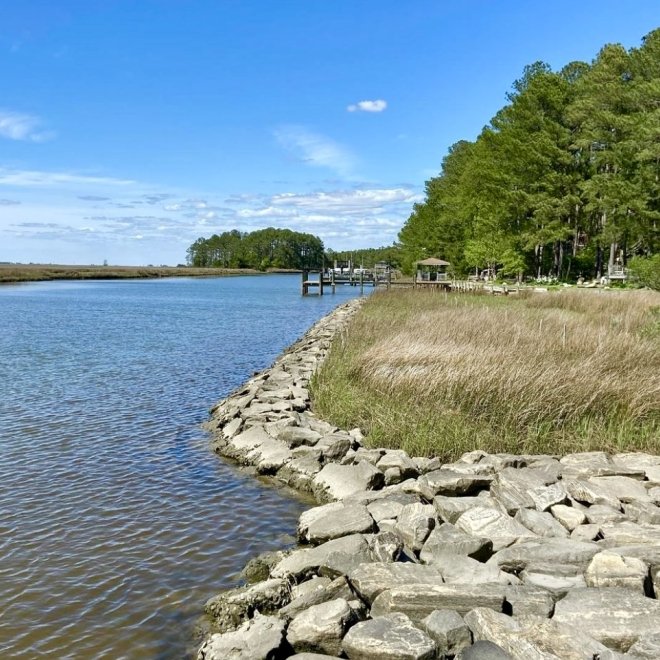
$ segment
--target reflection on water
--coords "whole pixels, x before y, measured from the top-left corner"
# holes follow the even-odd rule
[[[1,657],[116,658],[181,658],[191,645],[191,631],[205,599],[233,583],[235,575],[253,554],[284,544],[302,507],[299,502],[236,471],[213,456],[199,424],[207,418],[207,408],[255,371],[267,366],[282,348],[296,339],[319,317],[357,290],[343,290],[335,296],[300,298],[298,275],[214,279],[96,282],[50,282],[0,288],[0,653]]]

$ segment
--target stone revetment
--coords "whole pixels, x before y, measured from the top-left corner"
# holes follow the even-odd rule
[[[566,455],[492,455],[476,450],[447,465],[434,458],[409,457],[404,451],[365,448],[360,430],[342,430],[315,417],[310,408],[308,383],[336,337],[340,337],[361,302],[356,299],[341,306],[319,322],[273,364],[213,408],[210,427],[216,452],[314,496],[320,505],[303,512],[298,523],[298,549],[268,553],[252,560],[244,571],[247,585],[221,593],[205,604],[214,629],[198,650],[198,660],[317,660],[334,657],[364,660],[455,658],[463,660],[660,658],[660,502],[660,456],[636,453],[614,454],[595,452]]]

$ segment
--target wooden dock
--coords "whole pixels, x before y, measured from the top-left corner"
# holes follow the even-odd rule
[[[379,276],[372,272],[357,272],[336,273],[332,270],[328,271],[312,270],[302,270],[302,296],[310,295],[310,290],[316,290],[319,295],[323,295],[326,289],[330,288],[334,294],[337,286],[350,286],[355,287],[359,286],[362,290],[366,287],[386,286],[389,289],[391,285],[391,273],[388,272],[385,276]]]

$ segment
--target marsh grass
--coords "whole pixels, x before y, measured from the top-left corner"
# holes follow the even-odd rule
[[[109,279],[155,278],[168,277],[203,277],[223,275],[230,275],[257,272],[249,269],[244,269],[156,267],[104,266],[81,266],[22,264],[0,264],[0,283],[9,283],[56,280]]]
[[[431,293],[408,290],[375,293],[365,304],[347,333],[336,339],[328,359],[312,383],[313,404],[320,415],[345,428],[361,427],[372,445],[403,448],[413,455],[437,455],[449,459],[478,448],[491,452],[567,452],[597,449],[658,451],[660,438],[660,294],[642,291],[566,291],[505,297]]]

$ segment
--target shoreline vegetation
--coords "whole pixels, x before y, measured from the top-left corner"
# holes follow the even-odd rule
[[[57,280],[94,280],[137,279],[152,279],[168,277],[214,277],[253,274],[264,274],[264,272],[249,268],[192,267],[148,266],[121,266],[75,265],[26,264],[0,264],[0,284]],[[284,269],[268,269],[268,273],[289,272],[294,272]]]
[[[265,553],[249,561],[241,575],[246,584],[211,597],[204,606],[209,623],[196,659],[205,660],[332,657],[363,658],[505,657],[520,660],[532,657],[603,657],[628,652],[631,657],[658,657],[660,575],[656,569],[660,512],[660,456],[629,451],[630,447],[607,446],[605,451],[573,452],[566,446],[546,446],[540,453],[529,453],[524,445],[506,454],[473,448],[452,461],[426,457],[395,448],[374,447],[373,429],[368,445],[361,429],[333,423],[319,407],[318,384],[339,360],[365,383],[371,357],[377,369],[410,358],[403,326],[408,322],[435,340],[431,345],[416,340],[408,347],[425,359],[449,346],[447,332],[434,335],[438,311],[456,324],[451,312],[468,310],[481,322],[480,313],[504,315],[509,330],[542,313],[551,336],[559,319],[561,349],[598,372],[593,345],[577,346],[600,325],[598,351],[613,359],[611,378],[631,370],[649,404],[641,421],[658,420],[658,375],[650,385],[639,378],[657,367],[658,355],[645,352],[658,338],[659,294],[638,292],[560,292],[523,297],[518,301],[477,296],[391,291],[342,304],[316,324],[274,362],[213,407],[207,427],[213,434],[213,449],[223,457],[314,497],[319,505],[301,514],[297,529],[299,548]],[[375,326],[383,326],[392,354],[373,353]],[[362,355],[348,349],[352,341],[365,343],[359,332],[369,332]],[[541,353],[546,350],[566,368],[557,350],[536,338]],[[562,378],[550,372],[545,380],[561,390]],[[623,345],[610,356],[608,342],[614,338]],[[551,402],[558,420],[570,412]],[[511,349],[511,332],[496,340]],[[498,351],[494,373],[508,357]],[[636,341],[643,343],[643,354],[633,353]]]
[[[327,360],[312,381],[311,394],[316,414],[341,428],[361,428],[370,446],[403,449],[411,455],[435,456],[450,462],[465,452],[481,449],[491,453],[564,453],[580,451],[656,451],[660,428],[660,294],[652,291],[596,291],[570,289],[542,294],[523,292],[514,297],[445,294],[405,290],[374,294],[367,300],[348,331],[335,340]]]

